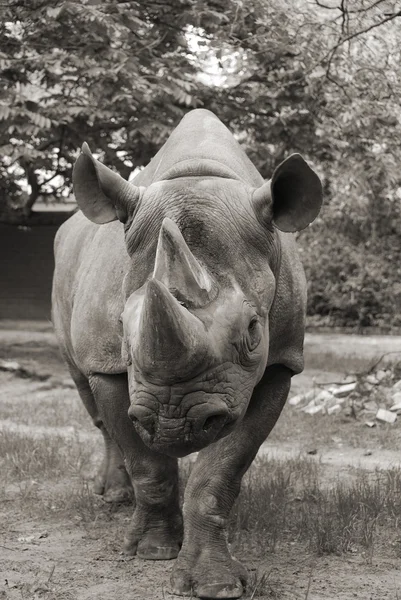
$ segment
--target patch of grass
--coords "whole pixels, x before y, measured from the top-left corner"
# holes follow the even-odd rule
[[[134,498],[132,501],[119,504],[105,502],[102,496],[97,495],[93,493],[92,488],[89,482],[81,478],[78,478],[69,484],[64,480],[63,486],[56,489],[51,490],[40,498],[41,504],[54,515],[66,516],[72,518],[75,523],[86,525],[95,525],[100,522],[109,521],[116,519],[123,522],[120,539],[124,537],[125,532],[127,525],[127,520],[130,521],[135,507]]]
[[[0,477],[6,483],[35,479],[58,479],[79,474],[90,462],[94,454],[96,445],[87,441],[83,442],[58,436],[52,436],[36,439],[26,435],[4,430],[0,432]]]
[[[305,459],[278,461],[259,459],[244,479],[242,490],[231,517],[230,538],[234,546],[260,556],[267,552],[273,552],[279,544],[300,543],[316,554],[340,554],[346,552],[363,552],[367,561],[371,561],[377,543],[384,543],[391,535],[392,531],[400,528],[401,506],[401,470],[377,471],[370,474],[363,472],[357,474],[355,479],[349,483],[337,481],[331,488],[324,484],[320,466]]]
[[[96,430],[75,388],[55,387],[56,384],[52,381],[41,383],[18,379],[10,376],[2,378],[0,372],[0,377],[4,392],[0,405],[0,418],[10,420],[17,423],[34,427],[74,427],[78,429],[85,429],[95,434]],[[29,396],[29,404],[26,403]]]
[[[371,561],[376,548],[386,543],[397,554],[397,539],[401,525],[401,470],[396,468],[386,471],[377,470],[372,473],[356,471],[355,477],[344,480],[329,481],[323,472],[324,466],[305,458],[278,460],[261,457],[256,460],[244,479],[242,490],[230,518],[229,539],[235,551],[246,552],[259,558],[283,545],[296,544],[318,555],[351,552],[363,552],[366,560]],[[35,439],[12,432],[2,431],[0,435],[0,488],[4,490],[6,484],[13,488],[12,496],[35,511],[72,516],[77,522],[90,523],[110,518],[118,508],[104,503],[102,499],[93,494],[89,485],[83,478],[84,471],[92,473],[100,450],[95,443],[53,436],[47,438]],[[182,461],[182,485],[188,477],[191,466],[190,461]],[[257,584],[257,590],[271,585],[271,578],[265,578]],[[274,586],[267,592],[274,598]],[[132,506],[126,510],[128,518],[132,511]]]
[[[286,461],[270,460],[258,457],[244,479],[240,495],[231,515],[231,525],[230,530],[232,543],[236,545],[243,536],[250,545],[259,548],[264,551],[274,551],[278,542],[282,539],[284,533],[288,528],[291,518],[289,511],[305,489],[312,494],[318,483],[318,476],[317,465],[305,459],[291,459]]]
[[[263,598],[276,599],[278,600],[281,596],[280,586],[273,576],[275,569],[269,569],[271,570],[257,571],[250,571],[245,598],[251,600],[262,597]]]
[[[39,500],[40,504],[52,515],[71,516],[77,524],[81,523],[85,524],[94,523],[101,519],[112,511],[112,506],[105,504],[101,497],[96,495],[92,492],[91,488],[87,481],[79,479],[70,483],[68,487],[65,484],[57,489],[53,489],[42,496]]]
[[[97,440],[91,441],[52,436],[35,439],[25,434],[5,430],[0,432],[0,502],[7,502],[24,509],[25,514],[70,517],[77,523],[95,523],[99,520],[110,519],[113,514],[122,507],[105,503],[101,497],[94,494],[88,481],[97,470],[102,448],[102,444]],[[129,510],[132,515],[132,502]]]

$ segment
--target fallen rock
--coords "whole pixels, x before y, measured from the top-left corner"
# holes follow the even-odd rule
[[[329,402],[327,401],[335,400],[335,399],[332,393],[328,390],[323,390],[316,396],[315,401],[317,404]]]
[[[19,363],[15,361],[0,360],[0,370],[14,372],[20,370],[21,367]]]
[[[329,388],[329,390],[335,397],[340,398],[348,396],[356,387],[357,385],[356,381],[351,383],[346,384],[339,386],[333,386]]]
[[[389,410],[392,411],[396,412],[401,411],[401,401],[399,401],[392,405]]]
[[[324,405],[322,404],[320,405],[308,405],[301,410],[307,414],[313,415],[324,410]]]
[[[362,406],[364,411],[367,412],[369,412],[376,413],[378,408],[377,402],[376,402],[372,400],[368,400],[370,401],[365,401]]]
[[[385,409],[381,408],[379,408],[376,414],[376,419],[380,421],[386,422],[391,424],[395,422],[397,418],[397,416],[395,412],[391,412]]]
[[[289,399],[289,404],[293,406],[296,406],[303,402],[307,402],[314,398],[316,396],[316,392],[314,389],[297,395]]]
[[[27,543],[33,542],[35,539],[35,535],[32,535],[28,536],[22,536],[17,538],[17,541]]]
[[[386,378],[388,376],[388,372],[383,370],[377,370],[375,374],[376,378],[378,381],[379,382]]]
[[[393,402],[393,403],[397,403],[401,402],[401,392],[395,392],[397,393],[393,393],[391,397]]]
[[[349,376],[341,382],[314,385],[312,390],[293,396],[288,403],[299,410],[311,415],[318,414],[335,414],[339,412],[357,417],[365,413],[367,418],[394,424],[397,414],[401,414],[401,380],[396,365],[388,368],[375,371],[370,370],[353,376]],[[374,426],[375,420],[366,422],[368,427]]]
[[[23,378],[28,378],[39,381],[44,381],[50,378],[50,374],[43,374],[35,372],[35,370],[25,367],[16,361],[0,360],[0,371],[4,371],[14,373],[15,376]]]

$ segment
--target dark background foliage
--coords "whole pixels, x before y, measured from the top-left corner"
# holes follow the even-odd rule
[[[265,178],[270,177],[275,166],[290,152],[302,152],[323,178],[326,204],[318,220],[298,237],[309,282],[309,314],[314,324],[392,329],[401,326],[401,169],[401,112],[399,100],[401,83],[401,10],[397,0],[295,0],[290,4],[284,0],[186,0],[131,2],[95,0],[0,1],[0,218],[7,223],[29,218],[37,201],[66,201],[70,195],[72,166],[84,139],[104,162],[126,177],[137,167],[145,166],[186,111],[198,106],[212,109],[236,135]]]

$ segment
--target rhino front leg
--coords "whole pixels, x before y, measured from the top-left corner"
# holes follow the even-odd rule
[[[146,447],[136,432],[128,416],[129,399],[127,375],[105,375],[98,374],[90,376],[90,384],[102,420],[114,443],[117,444],[124,459],[125,466],[131,478],[134,490],[136,503],[131,527],[126,535],[124,545],[127,553],[136,554],[143,559],[164,560],[175,558],[178,554],[182,540],[182,518],[178,498],[178,471],[177,460],[154,452]]]
[[[242,422],[233,433],[201,451],[187,485],[184,502],[184,519],[185,529],[183,546],[174,568],[171,581],[173,592],[179,595],[189,595],[194,594],[201,598],[215,599],[220,598],[238,598],[242,595],[247,577],[246,570],[231,557],[227,543],[226,527],[230,511],[239,492],[242,478],[255,456],[261,444],[265,440],[275,423],[285,403],[290,387],[291,372],[285,367],[275,366],[268,369],[262,381],[255,389],[246,415]]]

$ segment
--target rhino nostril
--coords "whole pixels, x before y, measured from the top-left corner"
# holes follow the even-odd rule
[[[219,414],[221,415],[213,415],[206,418],[202,426],[202,431],[206,432],[210,431],[213,428],[217,430],[217,429],[221,429],[225,423],[227,419],[227,415],[223,415]]]
[[[132,405],[128,411],[128,415],[132,422],[137,424],[151,435],[155,434],[155,416],[153,412],[145,407],[140,405]]]

